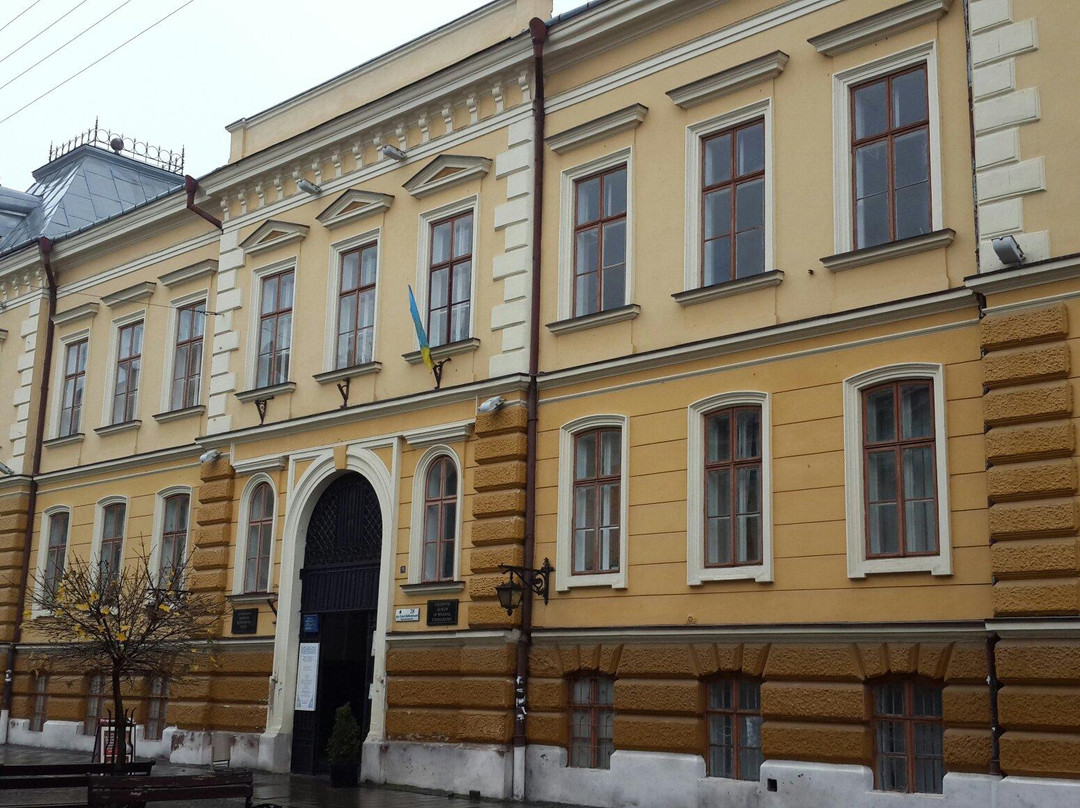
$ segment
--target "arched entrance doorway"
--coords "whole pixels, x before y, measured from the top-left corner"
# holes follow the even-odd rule
[[[293,732],[292,771],[299,773],[315,773],[326,769],[326,744],[333,726],[334,713],[342,704],[349,704],[365,737],[371,722],[370,688],[373,678],[372,642],[376,624],[383,528],[379,501],[373,486],[362,474],[347,472],[330,483],[315,505],[308,523],[301,580],[301,612],[300,629],[301,659],[311,661],[306,685],[315,699],[294,713]]]

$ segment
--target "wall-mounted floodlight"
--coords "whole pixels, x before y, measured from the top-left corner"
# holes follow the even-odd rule
[[[1009,235],[992,239],[992,246],[1000,261],[1007,266],[1016,266],[1022,264],[1025,258],[1025,254],[1016,239],[1013,235]]]
[[[404,151],[390,144],[380,147],[380,153],[384,156],[394,160],[401,161],[405,160],[407,155]]]
[[[297,186],[301,191],[314,196],[322,193],[322,188],[306,179],[306,177],[297,181]]]
[[[505,399],[501,396],[495,396],[486,400],[478,406],[477,411],[482,414],[490,414],[495,412],[502,408],[505,403]]]
[[[15,475],[15,471],[4,463],[0,462],[0,474],[7,476],[11,476]]]
[[[210,449],[199,456],[200,463],[206,463],[215,461],[221,456],[221,452],[217,449]]]

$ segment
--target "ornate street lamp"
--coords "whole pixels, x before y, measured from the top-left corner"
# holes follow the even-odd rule
[[[508,580],[495,587],[500,604],[506,610],[508,615],[512,615],[517,608],[521,606],[526,588],[544,598],[544,603],[548,604],[549,590],[549,577],[551,572],[555,571],[551,565],[549,559],[545,558],[542,566],[538,569],[534,569],[502,564],[498,565],[501,571],[508,573]]]

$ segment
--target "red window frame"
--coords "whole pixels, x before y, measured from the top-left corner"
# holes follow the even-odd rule
[[[205,300],[177,308],[174,360],[172,386],[170,392],[170,407],[173,411],[198,406],[200,394],[206,312]],[[188,338],[182,337],[185,316],[189,322]],[[175,361],[186,347],[185,358],[183,364]]]
[[[937,555],[940,551],[940,526],[938,516],[938,491],[936,435],[936,412],[933,381],[926,379],[904,379],[873,386],[862,389],[863,492],[865,549],[867,559],[924,557]],[[930,407],[930,437],[902,439],[901,412],[901,388],[913,386],[927,388]],[[904,449],[929,447],[932,460],[932,478],[929,488],[933,495],[929,498],[909,498],[905,496],[905,478],[903,460]],[[932,548],[925,551],[908,551],[906,531],[906,504],[910,501],[928,501],[932,501],[935,527]],[[878,502],[896,502],[899,553],[873,553],[872,548],[872,505]],[[872,393],[892,388],[894,410],[895,440],[871,442],[868,436],[869,425],[868,402]],[[893,449],[895,457],[896,500],[870,501],[869,458],[871,454],[883,452]]]
[[[118,331],[117,344],[116,375],[112,411],[112,424],[129,423],[135,419],[141,371],[141,354],[144,323],[142,320],[119,327]],[[123,390],[120,389],[122,368],[125,381]]]
[[[872,683],[868,690],[871,705],[875,789],[908,793],[941,793],[941,782],[936,775],[945,773],[943,750],[942,686],[940,682],[919,677],[885,678]],[[903,713],[883,713],[879,706],[879,695],[885,687],[902,687]],[[904,743],[904,753],[882,751],[881,737],[886,734],[884,724],[899,726]],[[905,774],[905,788],[888,787],[883,765],[889,760],[902,761]],[[919,725],[935,728],[936,753],[919,754],[916,745]],[[934,782],[931,791],[919,791],[919,763],[934,766],[931,776]],[[936,714],[918,713],[916,709],[918,688],[930,696],[937,709]]]
[[[261,348],[261,336],[267,323],[270,323],[271,335],[268,352],[258,351],[256,362],[256,383],[258,387],[267,387],[282,383],[288,379],[291,353],[291,321],[295,296],[295,274],[293,269],[287,269],[282,271],[265,276],[261,279],[259,302],[260,313],[257,337],[257,346]],[[272,311],[262,312],[262,303],[265,287],[269,281],[276,281]],[[288,305],[282,303],[282,295],[283,281],[290,277],[294,278]],[[279,348],[279,331],[284,328],[283,321],[287,316],[290,320],[288,330],[289,344]],[[264,356],[268,357],[266,367],[266,379],[258,372]]]
[[[433,461],[425,476],[424,489],[425,502],[422,582],[453,580],[456,544],[458,484],[457,469],[450,457],[442,456]],[[434,475],[438,475],[438,486],[436,495],[431,495],[431,482]],[[434,571],[429,564],[429,550],[434,547]],[[433,511],[436,525],[433,536],[430,529]],[[447,536],[447,524],[449,520],[450,532]],[[446,519],[448,510],[450,518]]]
[[[428,262],[428,334],[430,346],[434,348],[451,342],[453,334],[453,319],[456,311],[465,310],[471,315],[471,306],[472,280],[477,269],[473,261],[473,244],[475,223],[473,210],[469,210],[431,223]],[[470,283],[468,293],[462,300],[454,302],[454,277],[456,268],[466,263],[470,265],[469,276]],[[449,223],[450,241],[447,260],[435,263],[435,229]],[[446,289],[446,306],[433,306],[433,275],[445,269],[447,274]],[[456,256],[457,242],[457,222],[469,219],[470,240],[465,253]],[[442,310],[446,313],[443,326],[437,330],[433,325],[434,315]]]
[[[758,780],[763,756],[760,735],[761,709],[760,692],[761,680],[740,676],[718,676],[706,680],[705,705],[706,728],[705,735],[706,748],[705,755],[708,776],[740,780]],[[718,744],[713,742],[712,721],[713,717],[723,717],[730,721],[731,731],[730,744]],[[713,764],[713,750],[731,748],[731,770],[726,772],[717,771]],[[749,746],[744,735],[743,719],[748,717],[758,719],[758,746]],[[743,758],[745,752],[756,752],[757,761],[752,771],[745,771]],[[712,698],[719,689],[723,689],[729,706],[721,707],[712,706],[717,699]],[[755,704],[751,706],[744,706],[744,688],[750,688]]]
[[[174,579],[177,570],[183,567],[185,558],[189,524],[190,498],[188,494],[178,493],[166,497],[163,503],[163,518],[161,551],[159,561],[159,572],[166,583],[171,586],[177,583]],[[175,511],[179,521],[170,526],[170,511]]]
[[[889,238],[887,243],[897,240],[896,232],[895,175],[894,146],[897,138],[921,129],[926,131],[928,172],[930,164],[929,99],[929,70],[926,62],[921,62],[881,76],[876,77],[852,86],[849,93],[849,112],[851,123],[850,135],[852,228],[854,249],[862,248],[858,238],[857,180],[856,171],[858,149],[879,141],[887,141],[887,174],[888,178],[887,195],[889,218]],[[922,70],[926,84],[927,118],[900,126],[893,126],[893,83],[898,77]],[[858,91],[880,83],[885,83],[886,109],[886,130],[859,139],[856,135],[856,119],[855,96]],[[927,210],[930,216],[927,228],[932,227],[933,216],[932,207],[932,178],[928,173],[927,190]]]
[[[598,673],[587,673],[572,677],[569,681],[568,705],[569,733],[568,766],[577,768],[610,769],[610,755],[614,750],[614,677]],[[578,684],[584,684],[588,692],[584,700],[577,700]],[[585,744],[584,760],[578,756],[579,743]],[[582,717],[583,721],[575,721],[575,713]]]
[[[603,305],[604,299],[604,232],[607,225],[620,221],[626,221],[629,204],[629,173],[628,164],[623,163],[574,180],[574,198],[573,259],[574,271],[572,301],[572,316],[584,316],[605,310]],[[606,216],[604,204],[607,177],[619,173],[623,174],[627,185],[625,192],[627,203],[622,212]],[[578,189],[582,184],[599,178],[597,213],[598,218],[584,222],[578,223]],[[579,234],[594,229],[597,233],[596,262],[595,266],[582,270],[578,263],[577,243]],[[597,274],[596,297],[585,310],[579,311],[578,286],[578,278],[590,274]],[[625,284],[626,258],[629,244],[624,244],[624,259],[621,265]],[[627,230],[624,228],[624,239],[628,238]]]
[[[705,555],[704,562],[705,568],[721,568],[758,565],[762,563],[762,541],[764,529],[763,520],[763,459],[760,451],[763,444],[761,432],[762,407],[755,405],[739,405],[712,411],[705,416],[703,456],[704,460],[704,487],[703,496]],[[709,523],[711,518],[717,518],[709,514],[709,473],[727,469],[729,477],[729,493],[730,555],[731,561],[726,563],[708,563],[708,551]],[[737,509],[738,497],[738,469],[758,468],[758,505],[759,531],[756,556],[741,562],[737,560],[738,551],[738,516],[743,515],[754,515],[750,513],[740,514]],[[758,440],[759,454],[749,458],[737,458],[737,418],[739,412],[757,412],[759,425]],[[709,462],[708,441],[710,421],[725,415],[729,418],[728,433],[729,459]]]
[[[124,528],[126,517],[126,504],[121,502],[113,502],[103,507],[101,515],[102,523],[99,553],[99,570],[111,580],[117,580],[122,562],[124,535]],[[116,532],[111,532],[109,526],[111,521]],[[118,514],[111,519],[110,515]]]
[[[86,364],[88,348],[88,340],[84,338],[67,344],[65,352],[60,419],[58,433],[59,437],[71,436],[78,433],[81,425],[81,410],[85,386]],[[74,358],[74,368],[71,362]]]
[[[374,295],[377,283],[377,276],[368,284],[363,283],[363,269],[365,256],[373,252],[377,263],[378,242],[371,242],[342,253],[339,268],[339,285],[337,321],[338,332],[335,347],[336,368],[346,368],[372,361],[372,356],[362,356],[360,350],[362,333],[366,332],[371,335],[373,345],[374,323],[374,315],[370,325],[360,325],[361,301],[365,294]],[[356,284],[347,288],[346,283],[345,264],[354,254],[357,258]],[[342,308],[347,305],[351,307],[352,315],[352,329],[342,331]],[[350,336],[350,342],[346,353],[343,357],[340,350],[341,337]]]
[[[64,573],[70,516],[69,512],[61,511],[50,515],[48,523],[49,532],[44,569],[44,583],[47,599],[55,598],[56,590]]]
[[[246,562],[244,576],[244,593],[267,591],[269,586],[270,548],[272,541],[272,536],[275,502],[272,486],[267,482],[260,482],[251,494],[247,524]]]
[[[583,570],[572,569],[572,574],[614,574],[620,571],[622,561],[620,555],[622,531],[626,526],[619,524],[602,524],[602,491],[605,486],[614,484],[619,500],[614,514],[621,520],[622,508],[622,468],[625,460],[622,456],[622,430],[618,427],[599,427],[574,433],[573,462],[574,477],[572,494],[571,535],[571,559],[577,559],[578,534],[580,530],[594,530],[596,535],[590,564]],[[578,448],[582,439],[594,435],[596,470],[595,476],[578,477],[577,470]],[[614,473],[606,475],[601,474],[602,435],[606,433],[615,435],[619,452],[619,463]],[[594,488],[592,526],[578,529],[578,491],[587,488]],[[603,530],[614,530],[609,556],[616,562],[610,569],[602,569],[603,547]]]
[[[760,117],[710,134],[702,139],[700,168],[702,181],[701,202],[701,252],[699,281],[704,287],[705,283],[707,244],[725,237],[729,239],[729,281],[737,278],[737,211],[737,197],[740,187],[760,179],[764,182],[769,154],[765,153],[761,170],[738,174],[738,132],[760,126],[764,134],[765,118]],[[729,163],[729,179],[711,184],[707,184],[706,162],[709,142],[730,135],[731,143]],[[709,195],[725,188],[730,188],[730,220],[728,232],[707,237],[707,199]],[[765,231],[765,218],[763,212],[760,230]],[[761,269],[757,274],[765,271],[764,262]],[[748,232],[757,228],[750,228],[740,232]]]

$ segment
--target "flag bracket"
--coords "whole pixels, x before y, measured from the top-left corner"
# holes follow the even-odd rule
[[[343,402],[340,408],[343,409],[347,408],[348,404],[351,382],[351,378],[347,377],[344,381],[336,384],[337,389],[342,398]]]
[[[444,363],[451,361],[451,357],[446,357],[437,362],[433,363],[432,370],[435,380],[435,390],[439,390],[441,385],[443,369]]]

